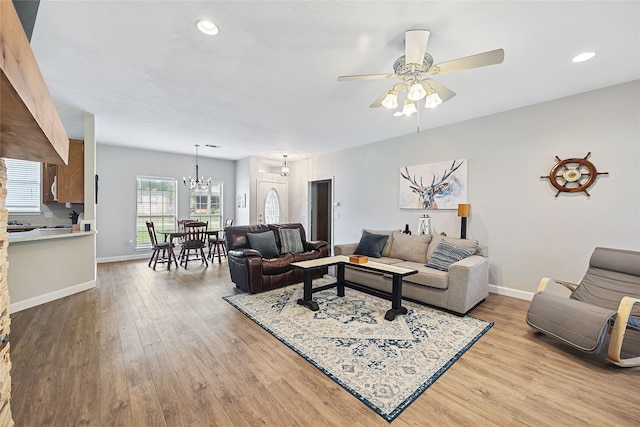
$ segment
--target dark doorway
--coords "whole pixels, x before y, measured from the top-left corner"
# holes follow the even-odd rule
[[[310,183],[310,204],[311,240],[323,240],[328,242],[330,247],[332,247],[332,179],[314,181]]]

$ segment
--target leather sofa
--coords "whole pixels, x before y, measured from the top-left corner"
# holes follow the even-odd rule
[[[244,292],[256,293],[304,281],[302,270],[294,268],[289,264],[296,262],[310,260],[329,256],[329,247],[326,241],[307,241],[304,227],[299,223],[287,223],[283,224],[264,224],[226,227],[224,230],[226,243],[228,251],[228,262],[232,281]],[[279,256],[271,258],[264,258],[258,250],[252,249],[247,234],[252,233],[273,232]],[[298,229],[302,243],[302,252],[296,253],[282,253],[282,244],[279,229]],[[327,268],[314,270],[314,277],[320,277],[327,272]]]
[[[369,257],[370,261],[418,270],[417,274],[406,276],[403,280],[402,296],[406,298],[441,308],[457,314],[465,314],[486,298],[488,294],[489,266],[488,247],[475,240],[458,239],[434,235],[413,236],[404,234],[397,230],[387,230],[381,231],[367,230],[371,233],[389,235],[388,239],[378,258]],[[474,254],[452,264],[444,271],[426,266],[442,239],[460,247],[476,249]],[[387,292],[391,292],[391,279],[382,274],[347,267],[344,272],[346,280]],[[358,242],[334,245],[334,255],[350,255],[356,252]]]

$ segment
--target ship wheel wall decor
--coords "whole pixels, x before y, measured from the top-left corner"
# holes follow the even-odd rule
[[[596,168],[593,163],[586,159],[592,154],[590,152],[583,158],[570,158],[562,160],[556,155],[557,162],[551,170],[548,176],[542,176],[540,178],[549,179],[553,187],[557,190],[556,197],[562,192],[574,193],[579,192],[584,192],[587,196],[591,195],[586,191],[595,181],[598,175],[607,174],[609,172],[597,172]]]

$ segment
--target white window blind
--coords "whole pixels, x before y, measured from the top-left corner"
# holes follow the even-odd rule
[[[4,159],[7,171],[7,190],[6,207],[9,213],[30,212],[40,212],[41,190],[41,163],[31,161],[12,159]]]
[[[151,177],[137,176],[137,190],[136,249],[151,248],[150,238],[146,226],[146,221],[150,221],[154,223],[154,227],[157,232],[161,230],[171,230],[176,228],[177,179],[173,178]],[[163,240],[161,235],[158,240]]]

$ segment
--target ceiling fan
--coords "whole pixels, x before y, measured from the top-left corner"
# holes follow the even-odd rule
[[[426,52],[430,31],[426,30],[407,30],[405,34],[405,54],[397,59],[393,64],[394,73],[388,74],[374,74],[339,76],[337,81],[387,79],[397,79],[401,80],[372,103],[369,107],[384,107],[394,109],[398,107],[398,94],[406,91],[406,95],[401,112],[397,112],[393,115],[410,115],[416,112],[415,102],[425,99],[425,108],[433,108],[455,96],[454,92],[429,77],[429,75],[437,75],[502,63],[504,59],[504,49],[497,49],[453,60],[434,65],[432,56]]]

